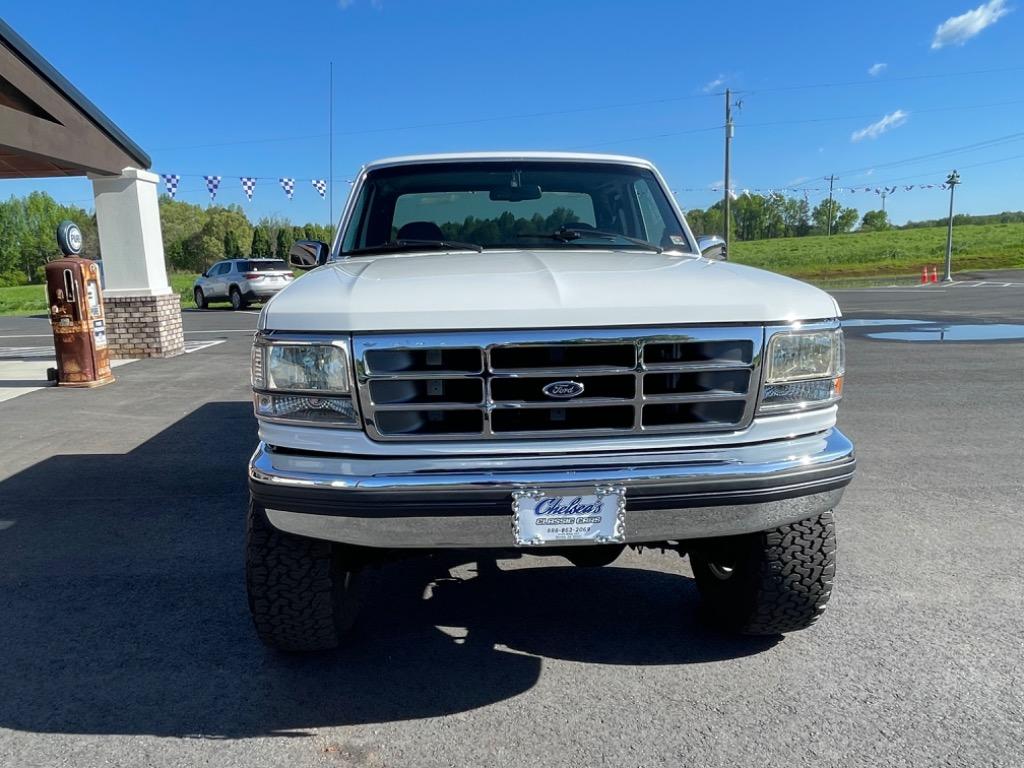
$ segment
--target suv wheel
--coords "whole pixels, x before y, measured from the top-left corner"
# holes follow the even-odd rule
[[[199,309],[206,309],[208,305],[204,293],[201,288],[197,287],[194,290],[194,298],[195,306]]]
[[[830,511],[818,516],[758,533],[692,543],[690,555],[692,568],[701,597],[712,619],[729,629],[752,635],[772,635],[804,629],[814,623],[823,612],[830,596],[835,572],[836,543],[833,516]]]
[[[267,646],[284,651],[314,651],[334,648],[353,624],[358,610],[357,588],[361,567],[351,548],[281,532],[270,524],[262,507],[250,500],[248,515],[246,543],[246,579],[249,608],[260,640]]]
[[[231,287],[229,296],[232,309],[236,311],[244,309],[246,305],[246,303],[241,293],[237,287]]]

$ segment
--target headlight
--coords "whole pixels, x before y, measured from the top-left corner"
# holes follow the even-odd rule
[[[297,340],[262,337],[255,341],[252,351],[252,382],[256,415],[263,419],[345,427],[359,427],[359,420],[351,394],[351,375],[347,342],[340,340]]]
[[[767,412],[786,410],[797,410],[830,404],[841,399],[844,369],[844,344],[842,330],[784,331],[776,333],[769,340],[765,361],[765,372],[760,411]]]

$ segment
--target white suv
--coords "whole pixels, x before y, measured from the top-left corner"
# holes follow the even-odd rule
[[[286,286],[293,278],[292,272],[285,261],[273,259],[235,259],[217,262],[195,280],[193,290],[196,308],[205,309],[211,301],[229,301],[233,310],[243,310],[250,302],[264,302]]]
[[[843,340],[836,300],[819,289],[782,276],[708,257],[719,245],[703,254],[661,177],[649,162],[626,157],[538,153],[406,157],[374,163],[360,171],[332,246],[304,243],[291,254],[295,267],[318,267],[271,300],[261,314],[252,354],[252,378],[260,441],[249,467],[251,496],[247,542],[247,593],[257,632],[267,645],[294,651],[333,647],[353,620],[360,569],[395,552],[457,547],[561,555],[577,565],[607,565],[628,546],[670,548],[689,555],[700,593],[714,618],[737,632],[775,634],[804,628],[817,619],[829,597],[835,570],[834,509],[855,472],[854,446],[835,426],[844,373]]]

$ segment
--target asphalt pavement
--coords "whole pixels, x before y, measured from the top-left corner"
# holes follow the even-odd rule
[[[851,326],[847,328],[848,375],[839,424],[857,443],[860,469],[837,513],[840,573],[830,609],[815,628],[780,639],[730,638],[702,624],[688,562],[673,554],[627,552],[609,568],[578,570],[559,558],[503,559],[497,568],[476,553],[401,562],[374,571],[361,620],[345,649],[306,658],[277,655],[259,645],[250,627],[242,575],[246,461],[256,441],[248,391],[248,342],[257,317],[221,311],[185,312],[186,339],[218,342],[176,359],[140,361],[117,370],[118,383],[94,390],[43,389],[0,403],[0,765],[5,766],[579,766],[1020,766],[1024,761],[1024,590],[1021,448],[1024,341],[945,341],[952,328],[1024,324],[1024,278],[995,284],[834,291]],[[0,317],[0,349],[46,348],[46,320]],[[910,343],[877,336],[902,329],[924,334]]]

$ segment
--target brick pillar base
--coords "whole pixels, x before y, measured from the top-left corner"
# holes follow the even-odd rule
[[[152,357],[163,358],[176,356],[184,353],[184,343],[180,302],[180,298],[176,293],[157,296],[132,296],[104,297],[107,338],[111,358],[118,359]]]

